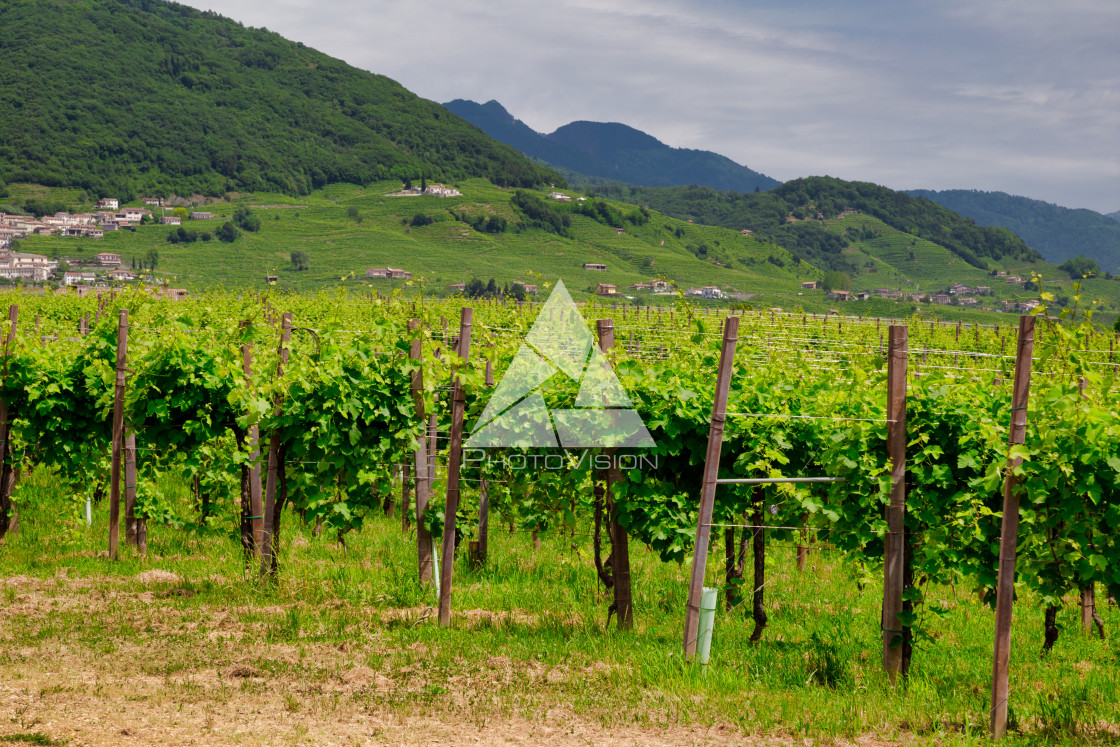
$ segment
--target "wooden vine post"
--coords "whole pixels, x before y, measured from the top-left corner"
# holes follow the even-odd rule
[[[115,560],[118,556],[120,513],[122,455],[124,438],[123,415],[127,357],[128,331],[128,309],[120,309],[119,316],[113,417],[112,424],[112,451],[110,477],[109,558]]]
[[[283,457],[283,447],[279,433],[273,433],[269,439],[269,446],[262,530],[260,547],[261,565],[261,575],[275,575],[278,569],[275,554],[276,537],[279,521],[276,497]],[[284,312],[282,316],[281,333],[278,354],[277,379],[282,377],[289,355],[288,345],[292,328],[292,312]],[[274,402],[274,412],[279,412],[280,398],[278,394]]]
[[[7,401],[0,396],[0,540],[11,528],[14,533],[17,520],[16,509],[11,500],[13,482],[12,469],[7,463],[11,450],[9,446],[10,430],[10,415]],[[11,353],[11,347],[16,335],[18,320],[18,305],[11,305],[9,309],[9,329],[4,339],[3,350],[4,361],[3,379],[6,386],[9,357]]]
[[[1087,634],[1091,633],[1095,624],[1102,640],[1104,637],[1103,622],[1096,611],[1095,592],[1095,584],[1091,581],[1080,588],[1080,614],[1082,630]],[[1083,377],[1079,381],[1079,391],[1082,399],[1086,399],[1085,391],[1088,385],[1088,380]]]
[[[136,489],[137,485],[136,468],[136,439],[134,431],[127,427],[124,444],[125,496],[125,508],[126,542],[138,548],[142,554],[146,554],[146,520],[136,517]]]
[[[242,543],[247,559],[258,555],[263,541],[264,517],[260,472],[259,425],[255,422],[249,426],[245,435],[249,452],[248,463],[242,465],[242,508],[241,525]],[[252,388],[253,342],[244,342],[241,347],[242,359],[242,370],[246,386]],[[241,322],[242,330],[249,331],[251,323],[246,320]]]
[[[906,427],[906,408],[907,326],[892,324],[889,328],[887,398],[888,452],[891,463],[891,482],[889,503],[886,509],[887,534],[885,543],[884,592],[881,621],[882,649],[882,663],[893,686],[899,674],[906,675],[903,653],[904,624],[902,620],[905,567]]]
[[[488,552],[489,498],[489,485],[485,479],[479,479],[479,502],[478,539],[469,543],[470,561],[476,567],[481,567],[485,565]],[[493,370],[492,361],[487,358],[485,366],[485,386],[489,389],[494,386]]]
[[[448,627],[450,623],[451,594],[453,583],[453,569],[455,553],[456,518],[460,495],[460,471],[462,455],[462,438],[465,409],[465,397],[460,375],[453,375],[451,397],[452,413],[442,548],[438,620],[441,627]],[[465,366],[469,362],[473,309],[465,306],[461,311],[460,331],[457,352]]]
[[[739,322],[739,317],[733,316],[727,319],[725,324],[713,403],[710,430],[703,476],[697,529],[687,602],[683,645],[686,660],[691,660],[696,653],[701,597],[704,585],[707,558],[710,540],[710,534],[728,399],[732,374]]]
[[[608,530],[612,548],[610,559],[613,583],[614,609],[618,619],[618,629],[629,630],[633,628],[633,613],[632,590],[628,538],[625,528],[620,525],[611,487],[618,477],[617,470],[612,467],[599,472],[598,480],[602,486],[608,520]],[[613,319],[602,319],[597,321],[597,332],[601,351],[605,355],[615,346]],[[614,450],[608,450],[613,462]]]
[[[1020,316],[1008,444],[1009,448],[1004,484],[1003,505],[999,552],[990,721],[991,736],[998,740],[1006,734],[1008,710],[1008,689],[1013,595],[1019,515],[1019,479],[1013,471],[1022,464],[1022,459],[1011,454],[1014,446],[1024,444],[1035,328],[1035,316]]]
[[[415,514],[417,533],[418,575],[421,585],[431,581],[433,572],[432,538],[424,517],[431,495],[431,489],[426,435],[421,434],[417,441],[417,448],[414,453],[412,466],[415,480]],[[422,336],[419,331],[420,325],[419,320],[410,320],[408,326],[414,336],[411,342],[410,359],[417,363],[417,369],[411,373],[411,390],[417,422],[425,423],[425,414],[423,374],[419,364],[422,356]]]

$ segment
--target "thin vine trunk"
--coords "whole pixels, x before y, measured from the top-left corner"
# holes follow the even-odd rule
[[[751,523],[755,526],[752,530],[753,572],[752,617],[755,623],[755,627],[749,639],[750,643],[759,644],[764,629],[767,625],[768,618],[764,608],[765,562],[765,532],[763,528],[765,517],[763,494],[763,490],[759,488],[755,490],[754,501],[754,507]]]
[[[1049,653],[1058,639],[1060,631],[1056,624],[1056,617],[1060,607],[1056,605],[1052,605],[1047,607],[1044,614],[1044,637],[1043,654]]]
[[[725,601],[726,608],[730,611],[735,608],[742,600],[742,581],[745,569],[746,554],[749,534],[745,528],[739,534],[738,542],[736,546],[736,531],[734,527],[726,527],[724,533],[725,567],[726,588]]]

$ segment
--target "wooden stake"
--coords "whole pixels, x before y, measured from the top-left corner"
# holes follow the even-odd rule
[[[134,431],[130,428],[126,428],[124,447],[125,495],[125,508],[126,542],[138,548],[140,544],[140,534],[139,523],[135,513],[136,491],[136,440]]]
[[[429,462],[426,436],[422,435],[417,440],[417,448],[413,456],[413,470],[415,474],[415,512],[417,532],[418,577],[421,584],[430,583],[433,574],[432,539],[424,516],[430,499],[431,492]],[[411,387],[415,416],[420,423],[425,422],[425,410],[423,394],[424,385],[422,369],[418,369],[412,373]],[[408,328],[413,335],[410,351],[410,358],[419,364],[422,354],[422,337],[419,332],[420,320],[409,320]]]
[[[1023,460],[1010,454],[1011,447],[1024,444],[1035,326],[1035,316],[1020,316],[1009,438],[1009,450],[1005,475],[999,556],[990,721],[991,737],[1000,740],[1006,733],[1008,709],[1008,691],[1011,623],[1019,513],[1019,479],[1013,473]]]
[[[732,374],[739,322],[739,317],[730,317],[725,324],[716,384],[700,501],[698,522],[687,602],[683,644],[686,659],[691,660],[696,651],[701,597],[705,579],[706,563],[710,538],[710,525],[713,511],[729,390]]]
[[[264,518],[260,473],[259,425],[255,424],[250,425],[246,434],[249,452],[249,463],[242,466],[243,480],[247,481],[248,507],[243,507],[242,520],[242,541],[250,557],[258,556],[263,542]],[[241,346],[242,358],[242,370],[247,388],[252,386],[253,342],[246,342]],[[240,325],[247,330],[251,324],[248,320],[243,320]],[[244,508],[248,508],[248,513],[244,513]]]
[[[1097,618],[1095,608],[1095,590],[1093,581],[1080,588],[1080,600],[1081,622],[1083,632],[1091,634]],[[1083,376],[1079,381],[1079,391],[1082,399],[1087,399],[1085,391],[1089,382]]]
[[[269,438],[268,458],[260,548],[261,565],[260,574],[276,576],[278,568],[275,555],[276,529],[278,523],[277,508],[277,491],[279,474],[282,467],[283,447],[278,433],[272,433]],[[292,325],[292,312],[283,312],[276,375],[278,379],[282,377],[289,355],[288,344],[290,340]],[[279,412],[280,400],[278,396],[274,404],[274,411]]]
[[[455,374],[452,385],[452,421],[451,426],[441,563],[440,588],[438,619],[441,627],[448,627],[450,623],[450,610],[455,550],[456,517],[460,494],[459,482],[462,453],[462,435],[465,410],[465,397],[460,377]],[[461,311],[461,317],[458,352],[464,363],[469,362],[473,309],[465,306]]]
[[[614,603],[619,630],[630,630],[633,626],[633,613],[632,590],[627,530],[618,522],[618,511],[613,498],[612,484],[620,481],[621,475],[615,467],[599,471],[599,479],[604,483],[604,496],[608,519],[608,530],[612,546],[610,559],[612,568]],[[597,330],[601,351],[605,354],[615,346],[613,321],[609,319],[597,320]],[[614,449],[608,451],[613,463]]]
[[[884,593],[881,619],[882,663],[893,686],[899,673],[905,675],[903,668],[903,636],[904,626],[900,618],[903,607],[905,545],[904,541],[906,480],[906,426],[907,326],[892,324],[889,328],[888,382],[887,403],[888,435],[888,453],[892,465],[890,499],[886,512],[888,531],[885,544]]]
[[[15,507],[11,500],[12,484],[12,467],[7,463],[12,450],[9,447],[10,425],[9,421],[10,415],[7,401],[0,397],[0,538],[3,538],[10,528],[14,531],[17,520]],[[11,347],[16,335],[18,320],[18,305],[11,305],[9,309],[9,328],[4,340],[3,351],[4,360],[3,380],[6,385]]]
[[[478,548],[476,552],[475,561],[480,567],[485,565],[488,553],[489,498],[489,487],[487,481],[480,480],[478,539]],[[487,359],[485,370],[485,384],[486,388],[492,388],[495,384],[492,361]]]
[[[124,436],[123,417],[123,402],[126,383],[127,350],[128,336],[128,309],[121,309],[119,315],[113,419],[112,424],[112,455],[110,479],[110,514],[109,537],[109,558],[115,560],[118,556],[120,510],[122,453]]]

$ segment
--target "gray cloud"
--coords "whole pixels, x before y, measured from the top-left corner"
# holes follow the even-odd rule
[[[929,4],[875,0],[850,5],[813,0],[739,2],[731,0],[553,0],[547,3],[467,0],[422,3],[345,0],[188,0],[189,4],[280,33],[358,66],[393,78],[420,95],[439,102],[455,98],[496,99],[532,127],[545,133],[573,119],[626,122],[674,146],[713,150],[781,180],[816,173],[878,182],[896,188],[972,188],[1007,191],[1070,206],[1109,211],[1120,209],[1120,101],[1120,7],[1109,0],[1076,0],[1058,5],[1046,0],[950,0]]]

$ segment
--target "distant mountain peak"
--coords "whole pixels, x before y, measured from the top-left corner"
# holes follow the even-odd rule
[[[529,156],[580,176],[624,182],[638,186],[683,186],[694,184],[725,191],[752,192],[756,189],[768,190],[778,186],[780,182],[713,152],[671,147],[649,134],[623,123],[580,120],[571,122],[546,135],[533,130],[494,100],[480,104],[460,98],[443,105],[494,138],[518,149]]]

